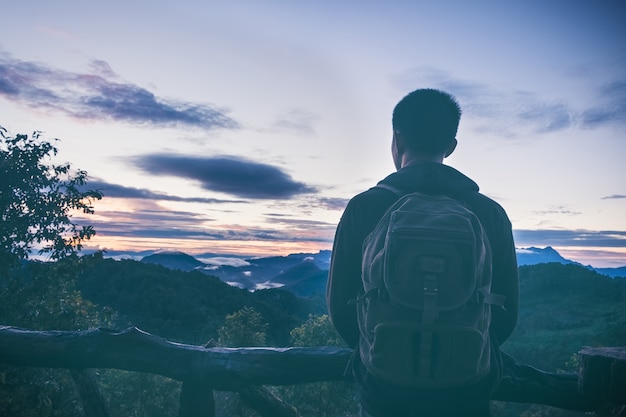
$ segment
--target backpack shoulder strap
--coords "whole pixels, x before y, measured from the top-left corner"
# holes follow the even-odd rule
[[[384,183],[378,183],[377,185],[372,188],[376,188],[383,189],[393,193],[399,198],[400,198],[406,194],[401,191],[401,190],[391,185]]]

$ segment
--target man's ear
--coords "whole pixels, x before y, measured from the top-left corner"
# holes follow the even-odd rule
[[[403,136],[399,131],[395,130],[393,132],[393,137],[396,149],[398,155],[402,155],[405,151],[406,147],[405,140]]]
[[[455,137],[451,142],[445,154],[444,158],[446,158],[451,155],[454,151],[458,143],[457,139]]]

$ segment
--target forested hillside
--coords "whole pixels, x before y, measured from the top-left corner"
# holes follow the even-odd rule
[[[318,295],[316,299],[300,298],[283,288],[251,292],[230,286],[218,279],[199,272],[176,271],[157,265],[128,260],[116,261],[96,254],[79,258],[74,257],[53,263],[30,262],[11,272],[9,279],[0,285],[0,324],[37,329],[83,329],[96,326],[123,328],[132,325],[175,341],[193,344],[209,343],[226,346],[263,344],[271,346],[341,344],[325,315],[324,299]],[[575,354],[583,346],[626,345],[626,280],[612,279],[580,266],[554,263],[520,267],[521,305],[519,325],[503,349],[520,361],[548,371],[576,372]],[[70,375],[64,370],[23,369],[0,366],[0,416],[78,415],[79,408]],[[109,403],[111,416],[150,415],[177,416],[180,384],[162,377],[112,370],[98,370],[97,378]],[[334,382],[281,388],[276,391],[302,410],[302,416],[317,416],[324,410],[327,416],[355,416],[354,389]],[[578,416],[584,415],[541,406],[494,403],[494,417]],[[222,416],[238,415],[253,416],[230,394],[220,394],[217,403]]]
[[[217,329],[223,325],[225,316],[245,307],[251,307],[260,313],[268,324],[266,341],[273,346],[284,346],[289,344],[289,331],[303,323],[310,314],[322,314],[324,307],[307,299],[298,299],[293,293],[280,289],[268,289],[252,292],[228,285],[217,278],[199,272],[174,270],[158,265],[130,260],[117,261],[96,256],[88,259],[84,268],[77,280],[77,285],[84,297],[99,305],[110,307],[119,314],[118,325],[132,325],[172,340],[193,344],[202,344],[211,339],[217,339]]]
[[[504,348],[521,362],[528,363],[549,371],[566,368],[573,355],[583,346],[626,346],[626,279],[612,279],[580,266],[554,263],[520,267],[520,316],[516,329]]]

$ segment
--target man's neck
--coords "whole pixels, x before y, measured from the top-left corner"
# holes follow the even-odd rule
[[[444,157],[443,155],[427,155],[419,153],[406,153],[402,155],[401,168],[421,163],[428,162],[443,163]]]

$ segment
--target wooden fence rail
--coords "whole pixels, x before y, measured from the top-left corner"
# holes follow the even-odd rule
[[[351,374],[344,372],[353,350],[338,347],[244,348],[206,347],[174,343],[135,328],[120,331],[100,328],[84,331],[34,331],[0,325],[0,363],[17,366],[65,368],[73,370],[75,378],[85,377],[84,370],[91,368],[111,368],[157,374],[183,382],[180,403],[180,417],[214,416],[213,390],[238,392],[243,400],[258,411],[261,416],[284,417],[298,416],[297,411],[265,389],[263,385],[287,385],[323,381],[351,381]],[[584,411],[596,411],[605,403],[626,404],[626,384],[620,386],[626,373],[626,348],[614,348],[609,352],[596,349],[581,350],[581,372],[577,374],[552,374],[518,363],[506,355],[502,382],[491,398],[495,400],[548,405],[565,409]]]

